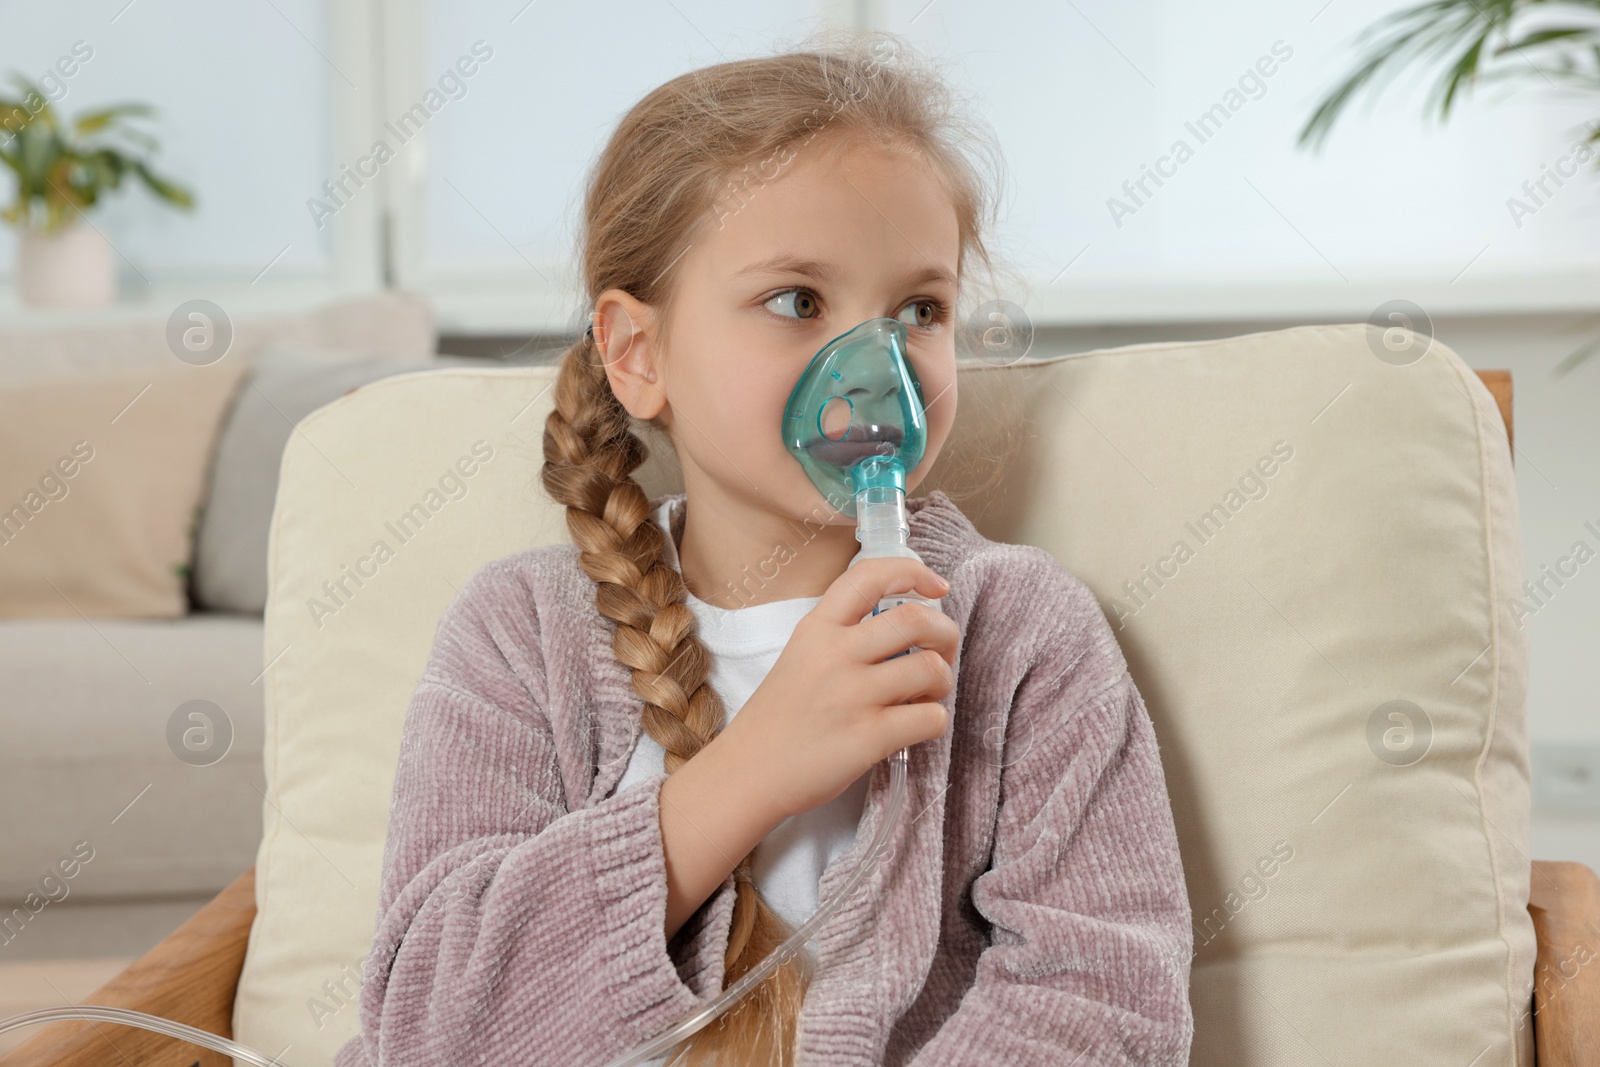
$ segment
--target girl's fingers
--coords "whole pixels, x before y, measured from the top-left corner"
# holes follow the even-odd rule
[[[851,649],[862,662],[876,663],[914,646],[935,652],[948,663],[955,663],[960,632],[955,622],[934,607],[914,602],[907,602],[860,621],[851,637]]]
[[[866,669],[867,695],[881,705],[899,705],[915,700],[939,701],[950,692],[953,686],[953,668],[935,652],[925,649],[917,649],[905,655],[892,658]]]
[[[885,707],[878,721],[880,759],[886,758],[904,747],[941,736],[948,730],[949,711],[936,701]]]
[[[948,583],[919,560],[906,557],[882,557],[863,560],[845,570],[830,586],[811,613],[836,625],[851,625],[861,621],[886,595],[913,590],[931,599],[939,599],[949,591]]]

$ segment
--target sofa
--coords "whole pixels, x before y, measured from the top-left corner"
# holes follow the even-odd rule
[[[95,907],[104,944],[76,946],[76,955],[136,955],[171,931],[173,910],[195,910],[252,863],[261,839],[267,784],[263,771],[263,626],[267,536],[279,460],[294,423],[317,406],[388,374],[477,362],[438,357],[432,314],[423,300],[385,293],[297,314],[245,317],[236,322],[180,316],[176,345],[169,322],[0,326],[0,562],[0,662],[0,738],[0,809],[6,821],[0,840],[0,943],[10,960],[51,953],[53,944],[28,928],[45,908]],[[200,330],[223,351],[185,348],[183,332]]]

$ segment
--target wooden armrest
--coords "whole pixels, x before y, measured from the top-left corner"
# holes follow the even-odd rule
[[[254,867],[250,868],[171,934],[88,997],[83,1003],[127,1008],[167,1018],[231,1038],[233,1001],[254,916]],[[74,1020],[43,1024],[34,1036],[7,1055],[0,1055],[0,1067],[172,1067],[232,1067],[232,1057],[175,1038],[122,1024]]]
[[[1512,407],[1513,394],[1511,372],[1503,369],[1488,369],[1475,372],[1494,398],[1505,425],[1508,447],[1514,451]]]
[[[1534,861],[1529,906],[1537,940],[1533,1006],[1538,1067],[1594,1067],[1600,1063],[1600,877],[1583,864],[1572,862]]]

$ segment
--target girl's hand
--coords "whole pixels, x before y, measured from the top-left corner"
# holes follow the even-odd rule
[[[904,747],[944,735],[949,714],[938,701],[952,691],[959,633],[956,623],[936,608],[911,601],[871,617],[872,608],[886,595],[911,589],[935,600],[949,591],[948,583],[919,560],[897,557],[867,559],[848,569],[832,583],[817,605],[801,619],[770,672],[722,733],[752,768],[773,809],[785,818],[809,811],[835,798],[875,764]],[[889,660],[914,645],[918,651]]]

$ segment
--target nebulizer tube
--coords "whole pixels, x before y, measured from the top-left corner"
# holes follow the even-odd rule
[[[926,443],[925,409],[920,386],[905,355],[906,327],[896,319],[878,318],[867,321],[828,342],[811,360],[786,404],[783,428],[784,443],[832,505],[857,521],[856,537],[861,546],[849,565],[884,555],[921,559],[908,543],[909,529],[905,506],[905,472],[920,463]],[[910,749],[903,747],[889,757],[890,783],[889,803],[864,856],[842,886],[777,948],[705,1006],[661,1034],[608,1063],[606,1067],[636,1067],[666,1053],[722,1015],[808,942],[872,874],[902,813]],[[886,596],[873,608],[874,615],[908,601],[939,604],[913,591]]]
[[[229,1055],[259,1067],[288,1067],[281,1060],[231,1040],[191,1026],[161,1017],[125,1008],[94,1005],[82,1005],[34,1010],[0,1020],[0,1033],[34,1024],[75,1019],[122,1024],[161,1033]]]

